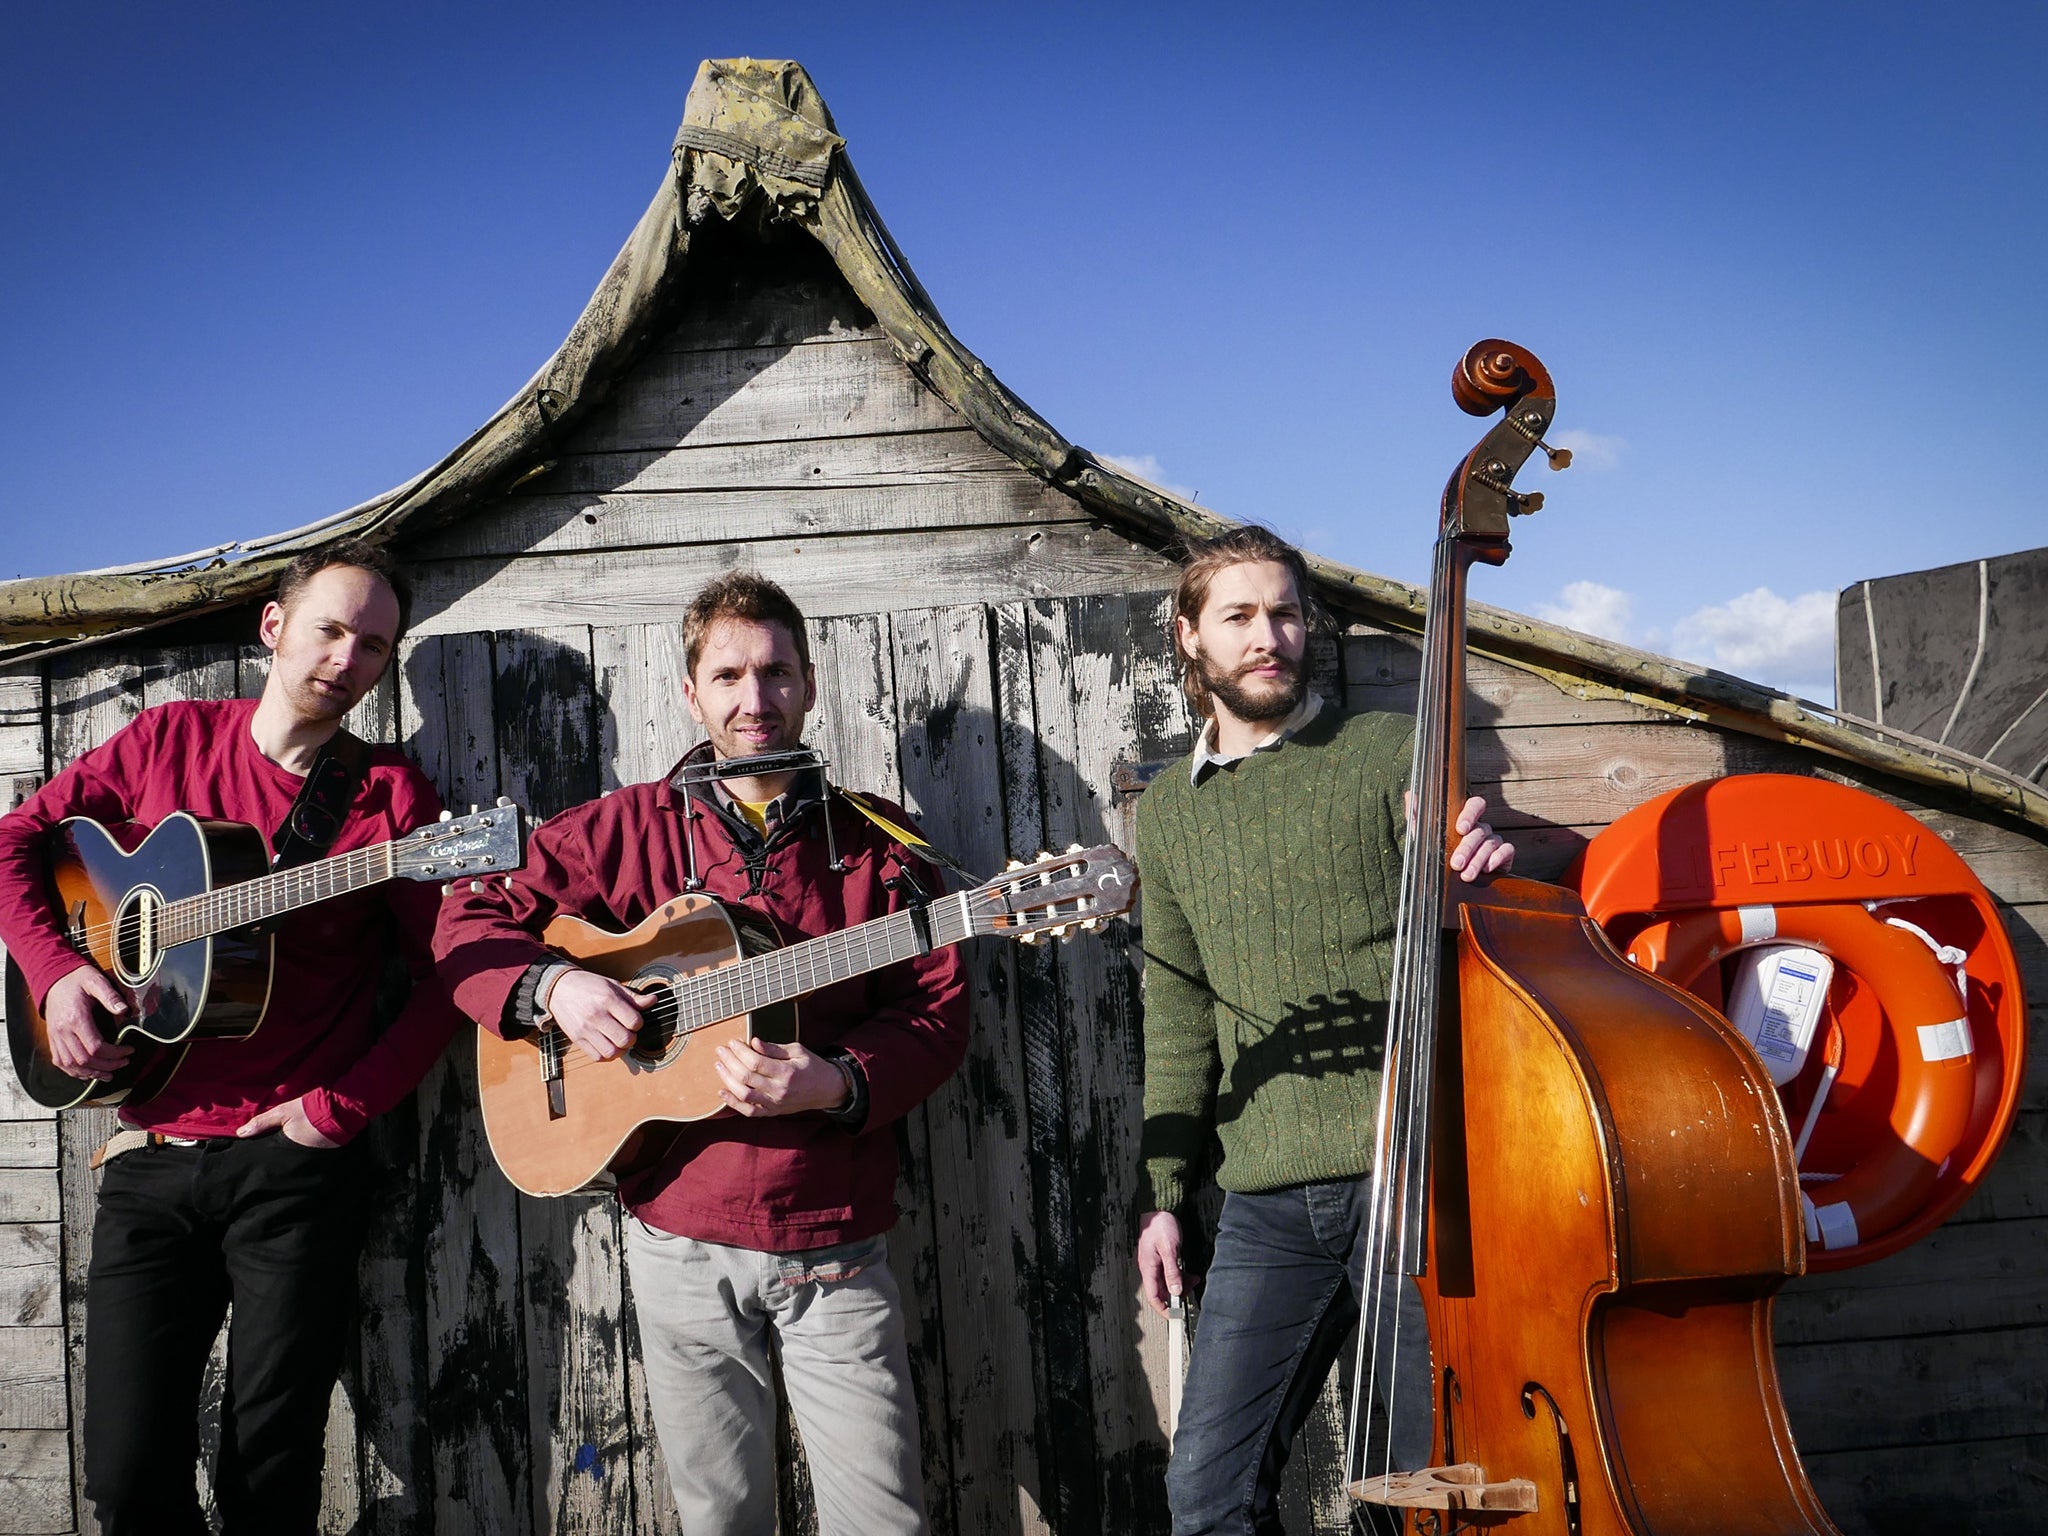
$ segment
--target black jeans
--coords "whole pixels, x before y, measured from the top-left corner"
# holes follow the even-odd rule
[[[206,1361],[226,1310],[232,1305],[215,1490],[224,1532],[311,1533],[319,1510],[327,1412],[354,1309],[356,1265],[364,1224],[367,1170],[360,1148],[309,1150],[273,1133],[261,1137],[141,1148],[107,1163],[100,1192],[87,1289],[85,1483],[106,1536],[201,1536],[207,1529],[195,1491],[198,1404]]]
[[[1225,1197],[1200,1308],[1180,1417],[1166,1477],[1174,1536],[1268,1536],[1281,1530],[1277,1497],[1293,1441],[1307,1417],[1342,1344],[1360,1317],[1369,1187],[1357,1180],[1342,1180]],[[1391,1350],[1379,1362],[1378,1409],[1393,1398],[1389,1435],[1394,1466],[1406,1470],[1427,1464],[1432,1429],[1427,1335],[1415,1287],[1401,1279],[1394,1301],[1401,1339],[1399,1374]]]

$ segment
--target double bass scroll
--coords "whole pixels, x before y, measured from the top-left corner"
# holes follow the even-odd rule
[[[1360,1388],[1427,1374],[1432,1467],[1364,1469],[1353,1497],[1412,1512],[1409,1529],[1433,1535],[1506,1523],[1532,1536],[1835,1536],[1801,1468],[1778,1390],[1769,1323],[1772,1295],[1805,1261],[1791,1136],[1767,1074],[1727,1022],[1696,998],[1630,966],[1565,889],[1515,878],[1452,893],[1445,872],[1455,814],[1466,798],[1463,741],[1465,586],[1469,567],[1507,559],[1510,519],[1541,504],[1512,485],[1518,471],[1545,444],[1556,401],[1547,370],[1524,348],[1489,339],[1470,350],[1454,375],[1454,397],[1472,414],[1503,414],[1453,474],[1443,502],[1425,625],[1409,830],[1395,952],[1368,1247],[1372,1298],[1413,1283],[1427,1324],[1428,1359],[1401,1358],[1391,1306],[1374,1303],[1361,1330]],[[1353,1400],[1353,1466],[1362,1415]]]

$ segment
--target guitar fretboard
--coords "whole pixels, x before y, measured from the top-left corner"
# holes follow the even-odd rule
[[[168,903],[158,915],[159,944],[165,948],[274,918],[287,912],[395,878],[394,845],[386,842],[232,886],[187,897]]]
[[[841,931],[765,953],[677,983],[672,989],[676,1010],[673,1029],[680,1034],[781,1002],[924,953],[927,947],[920,940],[913,912],[903,911]],[[932,950],[966,939],[971,931],[966,892],[935,900],[926,910]]]

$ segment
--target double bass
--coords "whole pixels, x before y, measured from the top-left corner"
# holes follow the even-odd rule
[[[1543,441],[1556,407],[1551,377],[1531,352],[1493,339],[1471,348],[1454,373],[1453,396],[1471,415],[1504,414],[1459,466],[1444,494],[1425,624],[1409,829],[1395,955],[1367,1257],[1381,1278],[1366,1293],[1384,1298],[1412,1278],[1427,1325],[1428,1359],[1400,1358],[1390,1303],[1367,1307],[1358,1385],[1426,1371],[1433,1422],[1430,1468],[1365,1467],[1352,1496],[1402,1512],[1416,1536],[1504,1526],[1523,1536],[1835,1536],[1800,1464],[1778,1388],[1771,1338],[1772,1295],[1805,1264],[1793,1142],[1768,1074],[1727,1022],[1694,996],[1631,966],[1564,888],[1512,877],[1479,887],[1445,878],[1454,816],[1465,800],[1465,594],[1469,568],[1508,558],[1510,518],[1541,506],[1512,479],[1536,448],[1563,459]],[[1361,1414],[1353,1399],[1353,1467]]]

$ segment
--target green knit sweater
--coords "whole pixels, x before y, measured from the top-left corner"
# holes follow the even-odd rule
[[[1216,1180],[1227,1191],[1254,1192],[1312,1180],[1358,1177],[1369,1171],[1382,1058],[1412,726],[1406,715],[1348,714],[1328,706],[1293,737],[1190,784],[1188,759],[1177,760],[1154,779],[1137,807],[1137,860],[1143,881],[1144,1043],[1143,1209],[1175,1209],[1191,1194],[1213,1130],[1223,1149]]]

